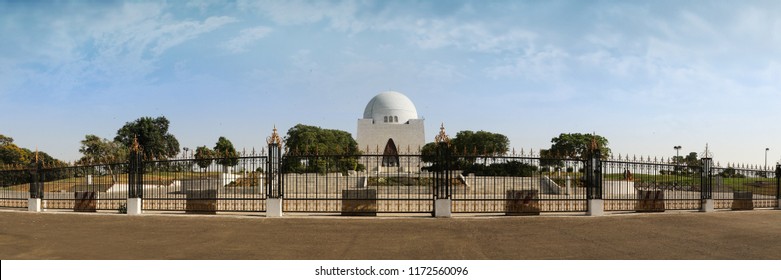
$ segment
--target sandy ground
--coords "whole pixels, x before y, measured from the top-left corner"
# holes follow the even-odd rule
[[[321,259],[509,259],[513,260],[544,259],[781,259],[781,211],[767,210],[745,211],[722,211],[707,213],[669,211],[655,214],[612,214],[600,217],[568,216],[503,217],[495,216],[441,218],[419,217],[376,217],[290,216],[283,218],[266,218],[261,215],[222,215],[210,216],[175,214],[152,214],[137,216],[104,213],[92,214],[65,212],[32,213],[15,210],[0,210],[0,259]]]

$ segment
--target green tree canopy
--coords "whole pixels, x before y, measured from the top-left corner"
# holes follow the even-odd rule
[[[288,155],[293,155],[284,158],[283,163],[283,170],[295,172],[316,172],[320,173],[329,172],[345,172],[348,170],[362,170],[366,167],[358,163],[357,156],[361,154],[356,142],[350,133],[344,131],[331,129],[324,129],[323,128],[299,124],[288,130],[284,140],[288,151]],[[322,157],[324,155],[329,157]]]
[[[77,161],[82,164],[99,163],[111,163],[124,162],[127,160],[128,152],[127,148],[122,145],[122,143],[115,141],[110,141],[104,138],[102,139],[95,135],[85,135],[85,139],[81,141],[81,146],[79,151],[83,156]]]
[[[492,155],[505,155],[509,150],[509,139],[503,134],[481,131],[474,132],[472,131],[466,130],[464,131],[459,131],[451,141],[451,143],[456,153],[481,155],[485,156]]]
[[[207,147],[205,146],[200,146],[196,148],[195,156],[195,161],[198,166],[203,169],[207,168],[208,166],[212,164],[213,160],[213,151]]]
[[[110,141],[107,139],[101,139],[100,137],[93,135],[86,135],[84,140],[81,141],[81,146],[79,152],[84,155],[77,162],[81,164],[85,164],[100,163],[105,164],[106,169],[111,177],[113,182],[117,182],[118,178],[114,171],[114,167],[110,163],[126,162],[128,155],[128,150],[120,143],[116,141]]]
[[[30,163],[31,159],[28,152],[26,150],[19,147],[14,144],[12,138],[11,140],[0,145],[0,165],[17,165],[26,164]]]
[[[611,151],[608,147],[609,142],[606,138],[598,135],[575,133],[563,133],[551,139],[552,144],[550,149],[541,151],[542,157],[558,159],[586,159],[592,151],[592,145],[596,144],[596,148],[600,149],[602,158],[605,159],[610,157]]]
[[[48,154],[42,151],[36,152],[26,148],[22,148],[13,143],[13,138],[0,134],[0,165],[28,165],[34,162],[37,154],[38,161],[47,165],[63,166],[68,164],[64,162],[54,158]]]
[[[13,138],[5,136],[5,135],[0,134],[0,146],[5,145],[12,144],[14,140],[13,139]]]
[[[357,143],[349,132],[331,129],[323,129],[319,127],[298,124],[289,130],[284,139],[284,143],[288,150],[296,154],[312,154],[316,153],[322,155],[356,155],[360,154]]]
[[[179,142],[174,136],[168,132],[170,122],[163,116],[155,118],[147,117],[143,117],[131,122],[127,123],[117,131],[117,135],[114,140],[120,142],[126,147],[131,147],[136,136],[142,148],[145,158],[150,159],[158,159],[162,160],[176,156],[179,152]]]
[[[506,154],[509,150],[509,139],[503,134],[481,131],[475,132],[467,130],[463,131],[459,131],[454,138],[451,139],[450,145],[451,153],[455,155],[473,155],[482,156],[501,155]],[[432,162],[435,158],[437,143],[431,142],[424,145],[421,149],[422,160],[426,162]]]
[[[214,153],[218,159],[217,158],[217,163],[224,166],[234,166],[238,164],[238,154],[235,149],[231,141],[224,137],[219,137],[219,138],[214,148]]]

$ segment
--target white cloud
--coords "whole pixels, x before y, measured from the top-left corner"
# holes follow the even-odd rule
[[[101,10],[87,10],[82,13],[49,14],[33,20],[38,24],[48,27],[46,32],[36,32],[34,37],[38,42],[25,44],[27,34],[20,35],[15,41],[28,47],[23,51],[31,55],[18,56],[13,58],[15,65],[40,65],[40,69],[16,70],[15,77],[24,79],[23,83],[41,87],[37,92],[50,92],[54,94],[67,95],[88,83],[105,86],[113,85],[131,81],[149,81],[148,75],[156,69],[161,56],[171,49],[237,20],[226,16],[213,16],[200,20],[189,19],[181,20],[168,13],[166,5],[155,3],[126,3]]]
[[[303,1],[299,0],[291,1],[239,1],[237,6],[241,9],[256,11],[269,18],[275,22],[282,25],[292,25],[316,23],[322,21],[326,21],[330,23],[330,27],[342,31],[359,32],[366,28],[362,21],[356,19],[356,13],[359,9],[359,4],[354,1],[342,1],[338,2],[328,1]]]
[[[272,28],[262,26],[251,28],[241,30],[238,36],[231,39],[226,42],[223,46],[224,48],[233,53],[238,53],[245,52],[248,46],[253,43],[265,37],[272,32]]]
[[[499,65],[486,68],[485,72],[487,76],[495,79],[508,78],[522,78],[527,80],[536,81],[546,80],[547,81],[559,81],[571,62],[571,56],[565,51],[555,47],[549,47],[538,51],[532,48],[527,49],[524,53],[516,56],[511,56]]]
[[[425,49],[434,49],[446,47],[454,47],[471,51],[494,53],[508,51],[515,52],[520,51],[524,48],[529,46],[536,36],[533,32],[528,31],[517,28],[507,30],[497,31],[492,30],[482,23],[476,22],[463,22],[452,19],[422,19],[417,20],[414,27],[402,24],[394,26],[386,26],[386,28],[404,31],[411,29],[413,35],[412,40],[415,45]]]

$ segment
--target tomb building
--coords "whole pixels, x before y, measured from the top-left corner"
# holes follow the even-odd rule
[[[401,93],[393,91],[387,91],[374,96],[365,107],[363,118],[358,120],[357,127],[357,139],[358,147],[366,154],[383,154],[382,166],[387,167],[399,166],[399,154],[418,154],[419,149],[425,144],[424,125],[424,119],[419,118],[415,105],[408,97]]]

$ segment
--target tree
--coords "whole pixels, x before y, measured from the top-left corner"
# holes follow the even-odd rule
[[[213,151],[208,148],[209,147],[204,146],[200,146],[196,148],[195,156],[195,161],[198,166],[203,169],[204,169],[211,165],[213,161]]]
[[[283,169],[286,171],[301,172],[318,172],[320,173],[332,171],[345,172],[348,170],[362,170],[365,168],[362,164],[358,164],[357,156],[361,154],[357,146],[357,143],[349,132],[331,129],[323,129],[319,127],[298,124],[287,131],[284,141],[290,156],[286,157],[283,162]],[[303,166],[302,161],[309,163]],[[317,155],[324,155],[325,157]]]
[[[452,140],[451,143],[456,153],[481,155],[485,156],[494,155],[501,155],[506,154],[509,150],[509,139],[504,135],[497,133],[486,132],[481,130],[476,132],[466,130],[464,131],[459,131]]]
[[[607,147],[609,143],[607,139],[601,136],[592,134],[570,133],[563,133],[551,139],[551,148],[540,153],[546,154],[546,157],[564,159],[587,159],[592,150],[592,145],[596,145],[596,148],[600,149],[602,158],[605,159],[610,158],[611,150]]]
[[[21,148],[14,144],[12,138],[3,136],[2,142],[0,145],[0,165],[18,165],[30,163],[31,158],[29,158],[29,154],[26,150]]]
[[[95,135],[86,135],[84,140],[81,141],[81,145],[79,152],[84,155],[77,161],[84,164],[93,163],[113,163],[126,161],[128,155],[127,150],[120,142],[114,141],[110,141],[104,138],[102,139]]]
[[[174,136],[168,132],[170,122],[163,116],[155,118],[147,117],[143,117],[131,122],[127,123],[117,131],[117,135],[114,140],[120,142],[126,147],[131,147],[135,137],[143,150],[143,154],[146,159],[157,159],[162,160],[176,156],[179,152],[179,142]]]
[[[86,135],[84,140],[81,141],[81,147],[78,151],[84,155],[76,162],[83,164],[100,163],[104,164],[112,179],[113,183],[119,181],[111,163],[125,162],[128,155],[128,151],[120,142],[107,140],[94,135]]]
[[[235,149],[233,145],[227,138],[220,136],[214,148],[214,153],[218,158],[217,163],[224,166],[234,166],[238,164],[238,154]]]
[[[360,154],[357,143],[349,132],[331,129],[323,129],[319,127],[298,124],[290,129],[284,139],[285,144],[288,150],[299,154],[316,153],[322,155],[340,155],[345,154],[352,155],[356,155]]]
[[[0,134],[0,146],[9,145],[7,144],[12,144],[14,140],[13,139],[13,138],[5,136],[5,135]]]
[[[4,165],[16,165],[16,167],[23,167],[28,168],[33,167],[36,162],[40,163],[47,167],[62,167],[68,165],[64,162],[56,159],[42,151],[32,151],[28,149],[20,147],[13,143],[13,138],[0,134],[0,168]],[[26,172],[8,172],[6,173],[0,173],[0,186],[5,186],[29,183],[31,178]],[[47,173],[43,180],[50,181],[62,179],[72,175],[64,169],[55,169]]]
[[[685,164],[686,164],[690,171],[691,172],[696,172],[701,166],[701,162],[696,152],[690,152],[684,159]]]

